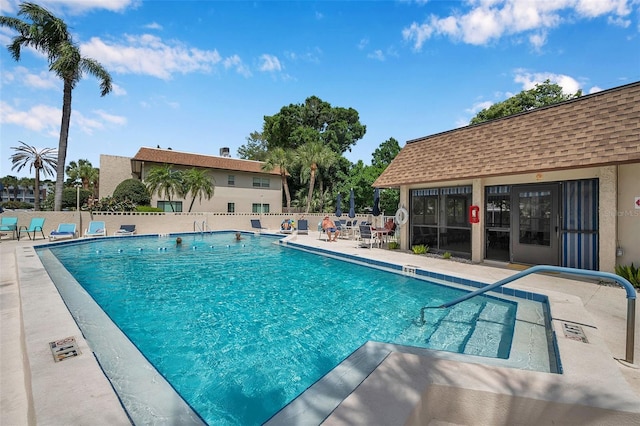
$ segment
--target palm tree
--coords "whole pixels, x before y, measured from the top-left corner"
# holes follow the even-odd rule
[[[191,212],[196,196],[201,203],[203,195],[208,201],[213,197],[215,188],[215,181],[213,177],[209,177],[206,170],[193,168],[182,172],[183,184],[183,195],[185,196],[191,192],[192,198],[188,211]]]
[[[289,151],[285,151],[283,148],[279,147],[267,152],[267,156],[265,162],[262,167],[263,170],[268,171],[272,171],[277,167],[279,168],[283,187],[285,192],[287,210],[288,208],[288,212],[291,206],[291,198],[287,180],[288,170],[293,165],[293,157]]]
[[[0,25],[13,29],[19,33],[8,46],[8,50],[16,61],[20,60],[22,47],[34,48],[47,56],[50,70],[63,80],[63,99],[61,128],[59,138],[54,205],[54,210],[61,211],[65,166],[71,113],[72,91],[85,73],[95,76],[100,82],[101,96],[108,94],[112,89],[112,80],[110,75],[103,66],[93,59],[82,56],[78,47],[74,42],[65,22],[44,8],[34,3],[26,2],[19,6],[18,16],[25,16],[32,22],[25,22],[17,18],[12,17],[0,16]]]
[[[321,142],[317,141],[309,142],[299,147],[296,151],[296,163],[308,169],[309,173],[309,189],[307,199],[306,213],[309,213],[312,198],[316,175],[319,167],[330,167],[336,160],[336,156],[334,152]],[[301,173],[301,177],[306,174]]]
[[[7,192],[9,196],[9,200],[11,200],[11,191],[9,190],[10,186],[13,190],[13,201],[17,200],[18,185],[18,181],[17,177],[8,175],[2,178],[2,182],[4,186],[7,190]]]
[[[99,169],[93,167],[90,161],[85,159],[81,159],[76,163],[75,161],[71,161],[65,170],[66,173],[71,181],[75,182],[79,181],[82,182],[82,188],[86,190],[92,189],[93,195],[97,195],[97,184],[99,177]]]
[[[40,207],[40,172],[42,171],[44,175],[53,175],[56,168],[57,162],[55,154],[56,150],[52,148],[44,148],[40,150],[21,141],[18,141],[23,145],[18,147],[10,147],[17,152],[11,155],[11,160],[13,164],[12,170],[16,169],[19,173],[25,166],[29,165],[29,172],[35,169],[34,195],[35,197],[34,208],[37,212]]]
[[[182,172],[172,169],[172,165],[166,164],[161,166],[152,167],[149,171],[144,180],[150,194],[153,194],[157,192],[160,198],[166,198],[169,202],[172,211],[175,211],[171,200],[172,196],[182,194],[183,182]]]

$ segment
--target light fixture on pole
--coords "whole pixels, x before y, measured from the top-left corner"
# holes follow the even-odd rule
[[[77,215],[78,213],[79,232],[82,232],[82,219],[80,207],[80,192],[81,182],[77,180],[75,183],[77,199],[76,207]]]

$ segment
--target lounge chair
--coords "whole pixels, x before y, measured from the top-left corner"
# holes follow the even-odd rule
[[[368,241],[368,248],[372,248],[374,243],[379,247],[380,245],[380,241],[377,236],[377,235],[372,229],[371,225],[360,224],[359,227],[361,243],[358,247],[367,247],[367,239]]]
[[[284,219],[281,224],[280,233],[290,234],[291,233],[296,230],[295,229],[295,224],[294,220],[288,219]]]
[[[260,219],[251,219],[251,225],[252,229],[262,230],[267,228],[262,227]]]
[[[18,218],[16,217],[6,217],[2,216],[0,220],[0,232],[11,232],[12,234],[12,238],[14,239],[16,238],[17,230],[17,226]]]
[[[44,234],[43,229],[45,218],[32,218],[28,227],[22,226],[17,230],[17,236],[19,241],[22,233],[26,233],[29,238],[35,240],[36,232],[40,232],[43,239],[45,238]],[[33,238],[31,237],[31,233],[33,233]]]
[[[84,237],[90,237],[105,236],[107,235],[106,231],[105,222],[103,221],[91,221],[87,229],[85,230]]]
[[[299,220],[298,221],[298,225],[297,230],[298,234],[301,234],[308,235],[308,221],[305,219],[301,219]]]
[[[119,229],[113,233],[114,236],[123,236],[132,235],[136,233],[136,225],[121,225]]]
[[[54,241],[63,239],[74,238],[76,237],[76,224],[72,223],[62,223],[58,225],[57,230],[52,231],[49,236],[49,241]]]

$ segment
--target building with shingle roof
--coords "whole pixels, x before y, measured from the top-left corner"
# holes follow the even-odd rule
[[[264,162],[232,158],[227,155],[213,156],[184,152],[168,149],[141,147],[133,158],[108,155],[100,155],[100,197],[112,194],[118,184],[126,179],[134,178],[144,181],[151,168],[169,164],[177,170],[185,170],[193,168],[204,169],[213,180],[215,188],[214,195],[210,200],[196,198],[192,212],[259,213],[282,213],[282,182],[279,167],[269,171],[263,170]],[[152,205],[162,208],[166,211],[187,211],[191,202],[190,195],[185,198],[176,197],[169,201],[155,193],[152,197]]]
[[[477,262],[492,260],[528,264],[546,264],[612,271],[616,264],[640,263],[640,81],[496,120],[410,140],[373,185],[380,188],[400,188],[401,206],[406,209],[408,221],[401,229],[401,247],[407,249],[414,245],[426,244],[435,252],[448,252],[468,257]],[[478,223],[469,223],[475,210],[478,214]]]

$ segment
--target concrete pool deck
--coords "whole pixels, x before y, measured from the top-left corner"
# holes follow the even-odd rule
[[[640,333],[636,328],[635,364],[630,365],[617,360],[625,358],[625,344],[627,303],[623,289],[548,275],[537,274],[508,285],[549,296],[554,326],[564,321],[583,327],[589,343],[568,339],[556,328],[564,375],[507,369],[400,353],[391,353],[325,420],[325,424],[424,424],[446,422],[461,424],[482,423],[477,416],[481,414],[493,424],[520,423],[544,423],[558,418],[541,416],[545,411],[551,415],[565,415],[564,423],[585,424],[585,420],[600,424],[638,424],[640,420],[640,376],[638,344]],[[1,284],[0,289],[0,414],[3,424],[131,424],[128,417],[45,271],[40,265],[32,247],[49,241],[24,241],[2,240],[0,247]],[[435,272],[491,283],[513,274],[513,270],[500,267],[466,264],[387,250],[358,248],[355,241],[343,240],[333,243],[318,240],[316,231],[306,236],[289,236],[297,243],[315,249],[328,250],[403,265],[412,265]],[[50,341],[71,336],[76,336],[82,356],[55,363],[48,345]],[[443,417],[447,402],[455,401],[455,395],[462,395],[459,403],[477,407],[473,411],[454,406],[447,418]],[[425,411],[433,413],[431,417],[425,417]]]

